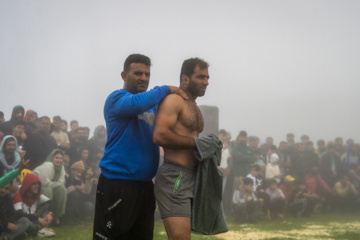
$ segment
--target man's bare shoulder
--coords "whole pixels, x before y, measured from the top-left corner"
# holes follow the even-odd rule
[[[166,96],[160,104],[160,108],[169,107],[182,107],[184,103],[184,99],[180,96],[177,94],[168,94],[170,95]]]

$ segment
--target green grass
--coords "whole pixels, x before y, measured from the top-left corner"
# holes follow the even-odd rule
[[[286,240],[309,239],[311,240],[322,239],[360,240],[360,213],[347,213],[345,214],[326,213],[313,215],[309,218],[296,219],[289,217],[283,219],[265,220],[261,221],[256,224],[237,224],[228,219],[229,233],[212,236],[205,236],[192,234],[192,240],[235,240],[239,239],[244,240],[258,240],[262,239],[271,240]],[[77,226],[69,226],[53,227],[56,233],[56,237],[48,239],[67,240],[88,240],[92,239],[92,222],[88,222]],[[155,222],[154,240],[166,240],[167,236],[161,221]],[[29,238],[34,240],[39,238]]]

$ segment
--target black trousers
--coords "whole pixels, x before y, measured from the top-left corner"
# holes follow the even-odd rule
[[[135,181],[118,179],[108,179],[101,174],[99,180],[96,196],[95,213],[93,233],[93,239],[110,240],[149,240],[153,239],[154,219],[155,206],[154,187],[152,181],[148,182]]]

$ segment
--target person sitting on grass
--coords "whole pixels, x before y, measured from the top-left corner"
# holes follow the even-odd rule
[[[269,179],[268,182],[268,187],[265,191],[269,196],[270,198],[270,202],[269,207],[270,213],[272,217],[276,216],[280,218],[283,218],[283,214],[285,205],[285,196],[281,190],[277,186],[277,181],[274,179]]]
[[[233,203],[233,213],[236,221],[241,222],[247,222],[254,223],[259,220],[262,216],[261,207],[262,207],[261,202],[258,201],[253,190],[253,179],[246,177],[241,185],[234,191],[232,203]]]
[[[309,217],[311,214],[313,212],[316,200],[316,196],[313,194],[309,193],[306,189],[306,185],[304,181],[298,180],[296,182],[296,188],[292,193],[290,197],[288,202],[290,211],[293,215],[293,216],[298,218],[301,217]]]
[[[59,219],[65,214],[65,210],[67,198],[67,195],[65,185],[65,170],[63,164],[63,157],[64,155],[61,149],[55,149],[48,155],[44,163],[33,170],[33,174],[37,175],[41,182],[42,186],[41,193],[53,201],[56,209],[54,213],[56,217],[59,224]]]
[[[66,208],[66,215],[65,219],[68,224],[74,224],[82,220],[87,218],[93,212],[94,208],[94,202],[90,201],[90,197],[89,193],[91,192],[93,182],[91,181],[93,173],[91,168],[87,168],[87,171],[85,175],[85,181],[83,181],[83,175],[85,171],[85,167],[83,161],[79,161],[74,163],[71,167],[71,173],[70,177],[67,181],[66,184],[68,196],[68,200]]]
[[[29,174],[25,176],[22,185],[18,193],[15,194],[13,201],[14,206],[17,216],[27,218],[29,226],[28,225],[27,233],[34,236],[37,232],[37,237],[47,237],[55,235],[54,231],[48,227],[52,223],[53,217],[52,213],[53,209],[51,200],[42,194],[41,193],[41,183],[39,178],[34,174]]]
[[[279,186],[279,190],[280,188],[283,193],[284,193],[287,206],[289,204],[289,200],[293,192],[296,188],[294,184],[295,180],[295,178],[290,175],[286,175],[288,176],[285,176],[282,182]]]
[[[20,218],[16,216],[15,211],[10,194],[11,183],[21,172],[26,166],[29,161],[25,162],[22,153],[21,157],[21,161],[18,169],[13,170],[0,179],[0,240],[24,239],[26,236],[25,230],[26,232],[29,226],[29,221],[27,218],[21,217]]]
[[[352,210],[357,208],[357,201],[359,194],[359,192],[355,187],[349,180],[348,176],[344,174],[341,178],[340,181],[336,182],[333,188],[333,195],[331,198],[332,208],[335,209],[347,210],[352,211]]]

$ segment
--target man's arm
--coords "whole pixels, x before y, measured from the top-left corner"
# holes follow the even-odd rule
[[[174,149],[191,149],[196,147],[195,139],[192,137],[182,136],[174,132],[175,127],[179,116],[184,106],[184,100],[179,95],[173,94],[168,96],[167,96],[159,106],[155,121],[153,139],[154,143],[165,148]]]

